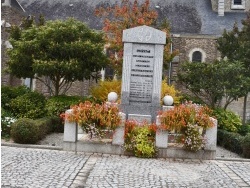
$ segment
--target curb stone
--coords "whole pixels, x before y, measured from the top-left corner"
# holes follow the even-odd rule
[[[55,150],[63,150],[63,148],[61,147],[54,146],[38,145],[23,144],[11,143],[1,143],[1,146],[15,147],[28,148],[44,149]]]
[[[232,161],[245,162],[250,162],[250,159],[244,158],[228,158],[216,157],[215,160],[222,161]]]
[[[8,143],[2,142],[1,145],[2,146],[14,147],[29,148],[43,149],[56,150],[63,150],[63,147],[54,146],[40,145],[23,144],[12,143]],[[250,159],[242,158],[230,158],[216,157],[215,160],[222,161],[233,161],[246,162],[250,162]],[[100,155],[102,155],[101,153]]]

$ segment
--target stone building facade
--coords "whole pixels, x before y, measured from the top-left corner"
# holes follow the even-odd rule
[[[5,72],[6,64],[8,58],[6,50],[9,48],[11,48],[11,45],[8,40],[9,38],[9,32],[11,25],[18,25],[20,24],[22,19],[24,16],[23,12],[15,8],[11,8],[10,6],[2,6],[1,9],[1,55],[1,84],[6,85],[18,86],[18,85],[22,84],[22,81],[9,74]]]
[[[239,11],[243,11],[245,12],[249,10],[250,10],[250,1],[248,0],[212,0],[211,3],[212,3],[212,7],[213,11],[214,11],[218,12],[220,16],[224,16],[224,13],[231,12]]]
[[[246,11],[250,10],[250,0],[161,0],[151,0],[151,7],[158,12],[158,23],[166,17],[170,24],[172,36],[172,48],[179,51],[179,55],[175,57],[171,65],[171,70],[169,76],[173,84],[179,65],[184,61],[192,61],[194,57],[202,62],[212,62],[221,56],[216,46],[216,40],[222,34],[224,29],[231,30],[236,20],[241,28],[241,20],[246,18]],[[1,13],[2,19],[11,24],[19,25],[21,22],[21,18],[25,18],[29,15],[39,16],[39,14],[43,14],[46,20],[65,19],[68,17],[73,17],[88,24],[92,28],[98,30],[102,29],[102,20],[94,15],[94,10],[101,6],[112,6],[120,1],[114,0],[73,0],[75,1],[67,0],[63,1],[57,0],[50,1],[42,0],[5,0],[5,2],[2,1],[2,11]],[[2,73],[2,85],[15,85],[26,84],[48,96],[50,95],[46,86],[37,80],[21,80],[7,74]],[[79,95],[84,96],[89,95],[89,88],[97,83],[95,80],[84,80],[75,82],[67,93],[69,95]],[[8,28],[2,24],[2,72],[4,69],[5,63],[7,59],[5,52],[6,47],[5,42],[8,41]],[[240,99],[228,107],[241,116],[243,116],[243,99]],[[250,120],[250,95],[248,96],[246,116]]]

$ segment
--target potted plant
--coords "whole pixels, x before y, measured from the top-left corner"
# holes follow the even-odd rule
[[[243,138],[242,142],[241,146],[242,145],[243,152],[243,156],[247,158],[250,158],[250,133],[249,133]]]

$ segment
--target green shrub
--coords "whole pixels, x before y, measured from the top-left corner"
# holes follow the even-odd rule
[[[250,158],[250,133],[249,133],[243,138],[242,142],[243,154],[244,157],[249,158]]]
[[[35,144],[41,138],[39,130],[39,128],[36,124],[35,120],[30,119],[26,118],[19,118],[11,127],[11,137],[13,138],[14,142],[24,144]]]
[[[64,124],[63,120],[59,117],[58,116],[49,117],[51,118],[51,131],[54,132],[60,133],[64,133]]]
[[[250,134],[250,124],[245,124],[247,125],[242,125],[238,131],[238,133],[242,135],[242,136],[246,136],[249,132]]]
[[[124,139],[125,137],[125,142],[124,147],[126,151],[131,152],[137,157],[146,158],[151,158],[156,156],[155,138],[156,130],[156,126],[154,125],[148,125],[146,124],[142,126],[138,126],[136,122],[134,121],[127,121],[125,127],[125,134]]]
[[[222,109],[215,109],[213,114],[216,118],[218,121],[218,127],[221,129],[231,132],[239,132],[237,131],[241,128],[242,124],[240,117],[234,113],[230,111]]]
[[[11,111],[10,104],[10,102],[11,100],[16,98],[17,97],[25,94],[31,92],[30,89],[25,86],[14,87],[8,86],[1,86],[1,107],[9,111]]]
[[[86,100],[94,101],[93,100],[95,99],[91,98],[76,96],[71,96],[61,95],[59,96],[54,96],[49,98],[46,103],[46,107],[47,115],[50,116],[57,116],[59,117],[61,113],[65,112],[68,109],[70,109],[70,106],[78,104],[81,102],[83,102]]]
[[[40,118],[44,116],[46,111],[45,110],[45,101],[46,103],[45,97],[41,94],[37,92],[29,92],[31,93],[27,93],[21,96],[16,97],[16,98],[11,100],[10,106],[15,117],[20,118],[28,118],[35,119]]]
[[[37,119],[36,122],[40,128],[41,126],[42,128],[42,138],[48,134],[48,133],[53,132],[58,132],[63,133],[64,131],[64,125],[61,118],[58,116],[48,116],[50,117],[46,117],[39,119]]]
[[[43,117],[45,118],[36,119],[35,122],[36,126],[38,126],[39,130],[39,140],[43,139],[48,134],[52,131],[52,119],[49,117]]]
[[[218,129],[217,136],[217,144],[229,150],[238,154],[242,154],[242,148],[241,146],[242,140],[244,137],[237,133],[231,132],[229,132],[225,130]]]

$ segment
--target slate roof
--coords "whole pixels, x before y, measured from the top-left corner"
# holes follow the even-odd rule
[[[246,18],[246,13],[242,12],[225,12],[225,16],[220,17],[217,12],[213,12],[211,5],[211,0],[151,0],[151,6],[157,10],[159,15],[159,21],[166,17],[169,21],[171,26],[171,32],[178,34],[193,34],[216,35],[221,35],[224,29],[231,30],[236,20],[241,28],[241,20]],[[40,13],[44,15],[46,19],[50,20],[61,19],[65,19],[68,17],[74,17],[79,20],[86,22],[91,28],[100,30],[102,27],[102,20],[94,15],[95,8],[102,6],[111,6],[115,4],[120,2],[122,0],[52,0],[18,0],[19,2],[25,10],[27,14],[30,14],[38,16]],[[158,4],[159,8],[155,8]]]

